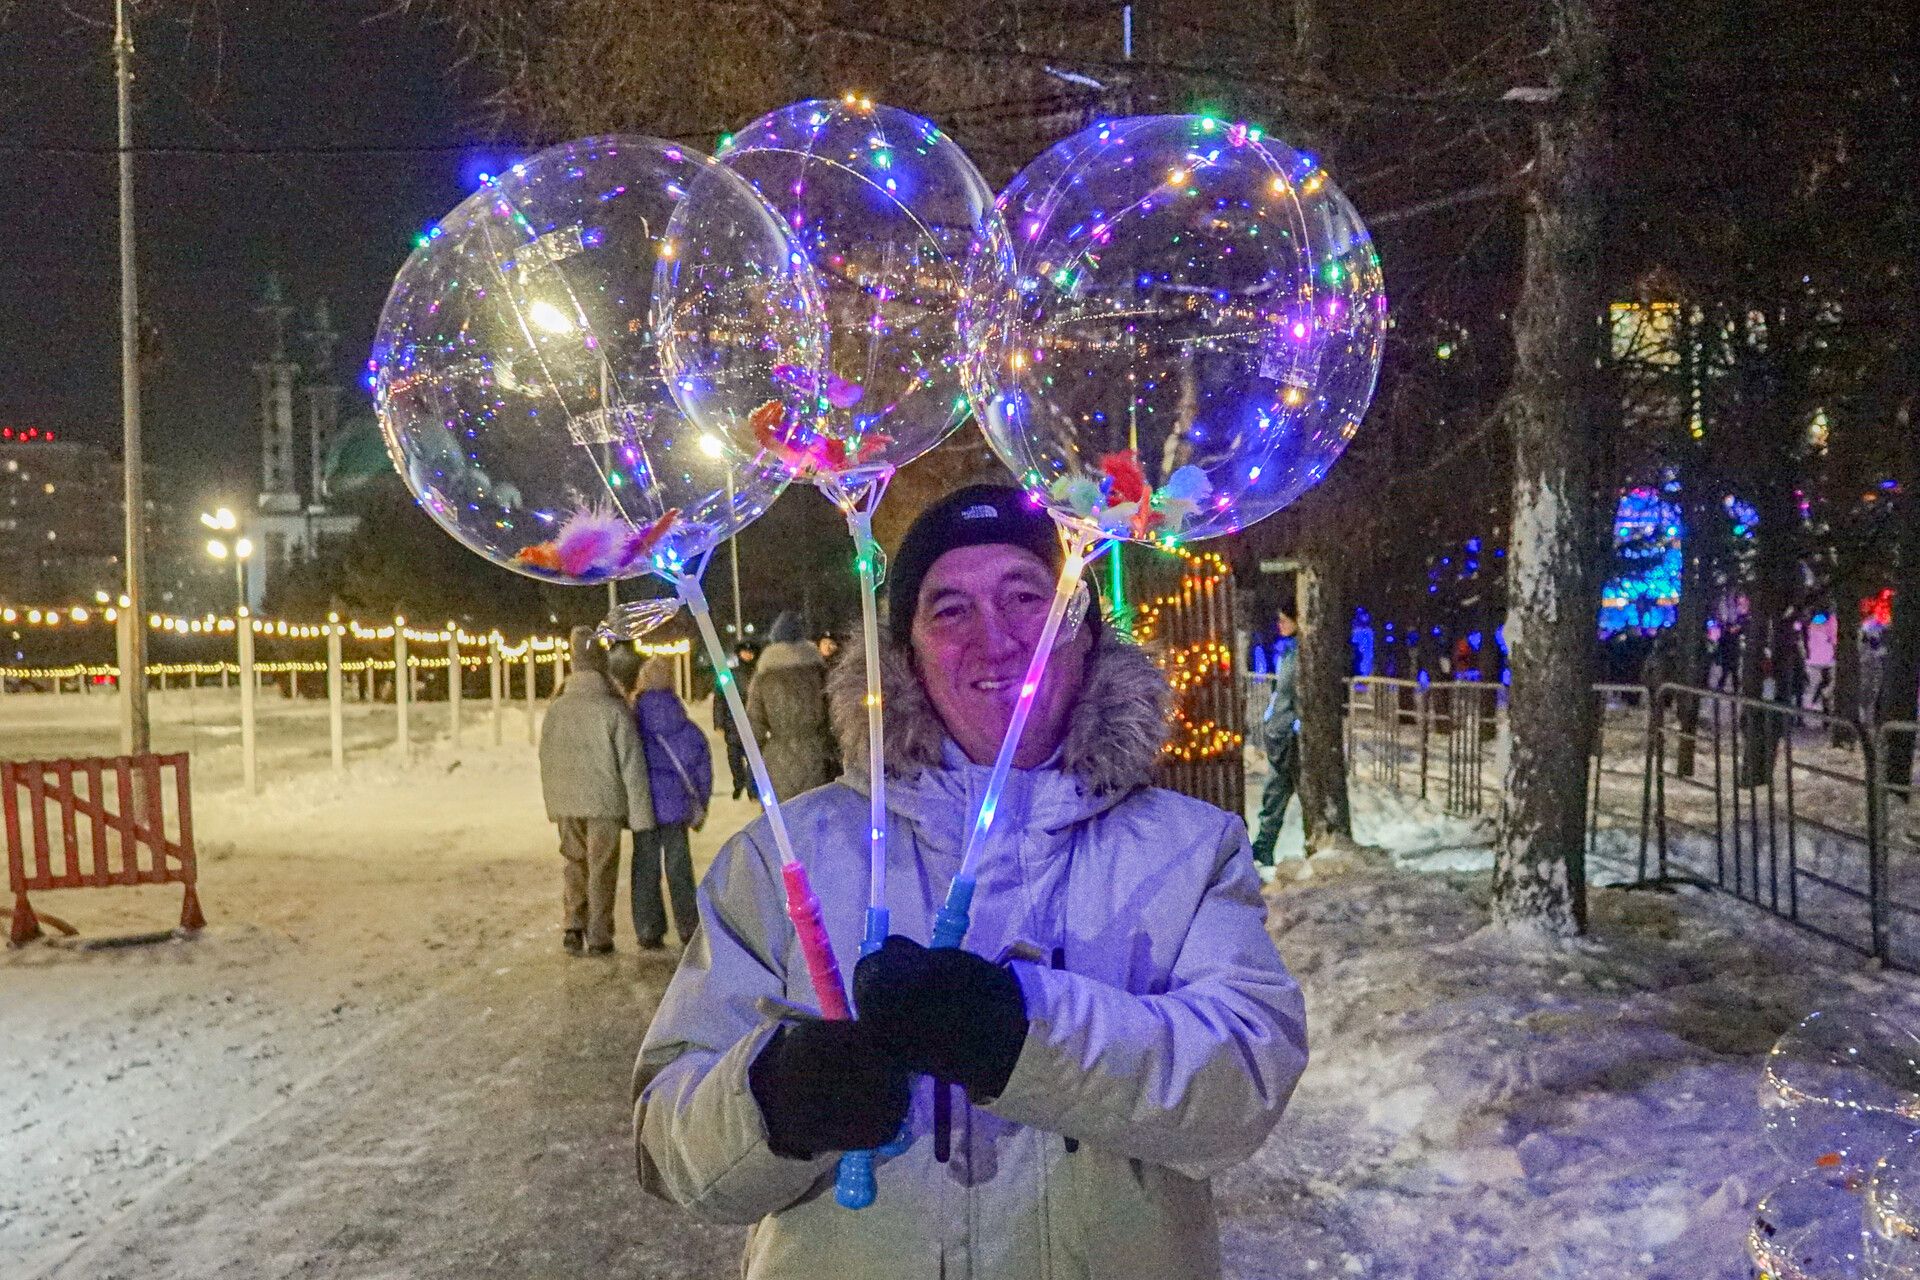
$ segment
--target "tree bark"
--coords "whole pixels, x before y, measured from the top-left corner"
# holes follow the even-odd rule
[[[1882,682],[1879,694],[1876,719],[1879,723],[1915,721],[1920,693],[1920,444],[1915,444],[1912,433],[1919,427],[1911,402],[1901,416],[1907,436],[1901,466],[1892,625],[1887,630]],[[1886,754],[1880,764],[1882,777],[1891,784],[1904,785],[1912,779],[1916,735],[1912,732],[1888,734]]]
[[[1742,697],[1759,701],[1766,696],[1765,677],[1773,676],[1773,702],[1791,704],[1798,664],[1797,639],[1788,616],[1797,582],[1800,518],[1791,488],[1795,465],[1790,447],[1796,423],[1791,406],[1801,404],[1801,385],[1793,372],[1800,367],[1797,353],[1782,350],[1762,357],[1777,366],[1781,375],[1765,381],[1767,401],[1760,409],[1762,448],[1771,442],[1774,465],[1768,467],[1753,498],[1758,518],[1755,561],[1739,687]],[[1786,720],[1781,714],[1750,707],[1742,711],[1742,740],[1737,785],[1752,787],[1762,785],[1769,777]]]
[[[1345,679],[1350,673],[1350,629],[1353,610],[1353,570],[1350,561],[1339,552],[1318,544],[1303,549],[1296,590],[1300,635],[1296,681],[1300,717],[1299,782],[1307,856],[1341,846],[1352,839],[1343,732],[1346,696]]]
[[[1694,449],[1690,444],[1680,466],[1679,476],[1682,519],[1682,567],[1680,595],[1672,637],[1673,653],[1670,676],[1680,685],[1697,689],[1705,686],[1707,675],[1706,626],[1714,581],[1716,503]],[[1679,695],[1672,710],[1676,716],[1675,769],[1677,777],[1693,776],[1700,705],[1698,695]]]
[[[1526,247],[1521,292],[1514,315],[1515,371],[1507,405],[1513,436],[1514,491],[1507,634],[1512,675],[1510,706],[1512,748],[1502,798],[1493,882],[1493,919],[1498,924],[1567,935],[1585,930],[1584,825],[1592,713],[1590,688],[1598,585],[1593,572],[1594,381],[1603,301],[1597,264],[1604,178],[1603,86],[1608,40],[1600,6],[1591,0],[1557,0],[1550,10],[1553,32],[1549,53],[1564,97],[1559,110],[1536,123],[1537,153],[1525,208]]]

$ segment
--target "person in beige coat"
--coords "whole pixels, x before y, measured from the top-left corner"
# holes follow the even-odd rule
[[[697,894],[702,925],[649,1028],[635,1068],[634,1143],[642,1187],[709,1221],[752,1224],[742,1273],[750,1280],[1214,1280],[1221,1263],[1209,1178],[1253,1153],[1275,1125],[1307,1061],[1304,1001],[1265,930],[1265,912],[1242,819],[1151,782],[1167,731],[1168,685],[1142,652],[1090,618],[1056,651],[983,858],[966,951],[925,949],[1048,602],[1061,553],[1049,523],[1008,487],[973,486],[922,514],[893,563],[890,640],[881,650],[888,770],[890,939],[876,955],[859,958],[868,871],[864,665],[853,652],[835,670],[830,693],[849,774],[785,806],[786,821],[820,898],[841,971],[854,975],[855,1022],[820,1023],[790,1012],[815,1000],[783,899],[778,855],[762,818],[727,844]],[[878,1161],[876,1203],[857,1212],[838,1207],[832,1190],[838,1153],[883,1143],[905,1124],[906,1150]]]
[[[750,727],[760,747],[777,798],[783,801],[829,782],[838,773],[825,693],[827,665],[818,648],[806,640],[798,616],[783,612],[772,627],[770,641],[758,659],[745,697]]]
[[[650,829],[654,823],[645,753],[628,706],[608,675],[607,654],[591,627],[574,627],[570,637],[571,670],[543,720],[539,748],[541,786],[548,819],[557,824],[564,867],[565,948],[574,954],[604,955],[613,952],[613,907],[617,889],[621,831]]]

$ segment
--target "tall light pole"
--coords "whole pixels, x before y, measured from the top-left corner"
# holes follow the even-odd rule
[[[246,580],[245,566],[254,549],[251,540],[244,536],[236,536],[229,542],[228,538],[215,536],[206,543],[206,551],[215,560],[233,559],[236,593],[236,620],[242,619],[249,603]],[[223,507],[212,513],[202,512],[199,518],[203,525],[219,534],[234,534],[238,528],[238,519],[229,508]]]
[[[728,540],[734,620],[735,649],[744,642],[745,634],[742,623],[742,604],[738,549],[738,534]],[[708,433],[702,435],[699,443],[703,453],[717,460],[725,455],[725,444],[718,436]],[[735,499],[733,472],[730,466],[726,471],[727,502],[730,519]]]
[[[131,101],[132,42],[127,20],[127,0],[116,0],[114,47],[117,98],[124,488],[124,606],[121,611],[117,650],[120,674],[122,754],[146,754],[151,744],[146,680],[146,641],[142,586],[144,547],[144,514],[138,349],[138,293],[136,272]]]

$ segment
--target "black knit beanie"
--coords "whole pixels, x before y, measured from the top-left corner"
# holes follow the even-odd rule
[[[1064,556],[1054,520],[1033,504],[1019,488],[1009,485],[978,484],[961,488],[925,509],[913,522],[888,565],[888,627],[895,644],[908,645],[921,585],[935,562],[946,552],[964,547],[992,544],[1012,545],[1030,551],[1057,574]],[[1094,575],[1085,575],[1091,589]]]

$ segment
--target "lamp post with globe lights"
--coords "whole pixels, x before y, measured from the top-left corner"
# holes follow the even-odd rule
[[[257,791],[257,748],[255,720],[256,677],[254,667],[253,625],[248,604],[245,566],[254,549],[251,540],[239,534],[239,520],[230,508],[222,507],[213,512],[201,512],[200,523],[216,535],[207,541],[206,550],[213,559],[221,561],[231,559],[234,564],[236,596],[235,629],[238,654],[242,739],[243,783],[248,792]]]
[[[231,508],[221,507],[212,513],[202,512],[199,517],[201,524],[218,534],[207,541],[206,550],[213,559],[223,561],[232,559],[234,568],[237,607],[244,613],[248,604],[245,563],[252,555],[254,548],[250,539],[238,534],[238,520]]]

